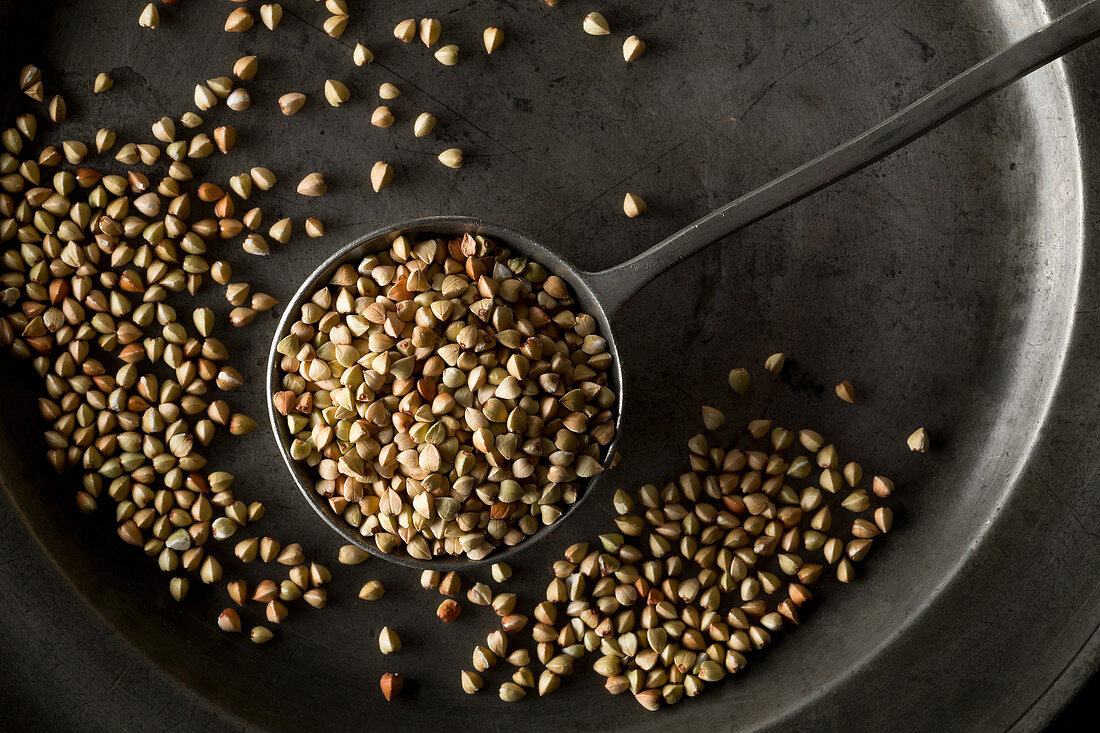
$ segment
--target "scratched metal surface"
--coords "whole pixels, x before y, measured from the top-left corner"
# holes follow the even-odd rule
[[[71,500],[73,481],[47,472],[27,366],[0,359],[8,389],[0,416],[0,656],[0,694],[8,727],[24,730],[435,729],[469,725],[484,729],[783,729],[1029,729],[1040,725],[1096,664],[1099,501],[1095,501],[1096,236],[1099,51],[1088,48],[995,97],[891,158],[668,272],[625,308],[616,324],[632,404],[624,422],[624,462],[570,525],[516,563],[515,589],[538,592],[560,548],[605,526],[612,489],[663,480],[683,469],[681,445],[696,429],[698,403],[717,403],[741,421],[761,412],[794,427],[816,426],[867,467],[898,479],[898,529],[869,560],[853,587],[825,588],[811,618],[737,678],[657,716],[603,692],[594,674],[581,674],[551,698],[503,706],[491,691],[469,698],[458,689],[456,673],[493,619],[472,611],[443,629],[413,574],[376,562],[338,573],[328,610],[294,612],[275,643],[260,649],[217,632],[212,617],[227,601],[222,590],[196,589],[187,604],[174,605],[154,564],[116,540],[108,517],[78,518]],[[193,0],[166,10],[156,33],[135,26],[141,2],[0,3],[5,120],[27,105],[11,83],[19,66],[33,60],[71,101],[64,137],[89,136],[104,125],[140,142],[154,118],[187,110],[194,82],[223,74],[246,51],[262,57],[250,113],[211,112],[207,119],[238,126],[241,140],[233,155],[202,167],[219,180],[258,163],[274,169],[286,185],[259,200],[268,217],[320,215],[329,227],[325,240],[296,239],[259,262],[226,245],[226,257],[256,286],[284,299],[337,246],[380,224],[430,214],[471,214],[527,231],[585,269],[613,264],[743,191],[844,139],[1042,22],[1039,2],[980,1],[608,2],[601,6],[617,35],[597,40],[578,31],[589,4],[518,2],[371,2],[338,43],[316,29],[325,16],[315,2],[289,2],[280,32],[221,33],[226,2]],[[307,549],[333,558],[338,541],[300,500],[265,429],[221,447],[211,462],[240,476],[239,495],[264,500],[270,511],[257,531],[301,540]],[[264,353],[276,315],[225,337],[249,383],[233,401],[261,418]],[[436,16],[464,53],[460,66],[445,70],[420,47],[397,47],[388,30],[407,15]],[[722,384],[731,364],[755,364],[777,349],[794,356],[784,382],[760,380],[749,407],[733,402]],[[381,80],[399,85],[398,126],[381,132],[366,122]],[[407,699],[383,705],[375,684],[383,670],[415,678]],[[330,194],[306,203],[288,185],[312,169],[326,172]],[[376,652],[377,629],[396,618],[406,649],[384,662]],[[335,111],[321,101],[321,85],[330,75],[350,84],[354,101]],[[617,49],[628,27],[651,43],[638,65],[622,65]],[[398,168],[393,186],[376,197],[365,178],[377,158]],[[919,424],[936,436],[935,451],[921,458],[905,451],[904,437]],[[506,29],[507,43],[491,60],[473,49],[489,23]],[[287,119],[273,111],[276,97],[293,89],[312,96],[302,113]],[[627,223],[618,205],[628,188],[647,198],[650,215]],[[434,137],[415,141],[407,128],[422,109],[441,121]],[[842,377],[859,385],[860,404],[843,407],[827,392]],[[354,599],[366,577],[382,578],[391,592],[372,605]],[[433,154],[454,144],[468,151],[462,171],[442,170]],[[374,47],[378,60],[366,70],[351,66],[349,43]],[[106,69],[118,80],[112,92],[91,99],[91,80]],[[227,311],[212,289],[200,297]]]

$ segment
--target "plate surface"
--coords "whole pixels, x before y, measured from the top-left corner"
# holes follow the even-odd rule
[[[213,616],[228,603],[223,589],[195,589],[189,602],[177,606],[152,562],[118,541],[107,513],[87,522],[72,506],[73,479],[48,472],[34,402],[37,386],[26,364],[0,359],[7,390],[0,418],[0,599],[0,697],[22,727],[49,729],[437,729],[473,724],[484,730],[699,727],[710,729],[1002,729],[1038,727],[1096,664],[1100,554],[1096,493],[1097,229],[1100,49],[1086,48],[991,99],[887,160],[698,256],[655,281],[621,313],[616,325],[631,402],[620,445],[626,459],[568,525],[515,563],[514,591],[539,594],[562,547],[608,525],[613,488],[665,481],[684,469],[684,443],[697,429],[699,403],[715,404],[740,421],[763,414],[793,428],[815,427],[866,468],[897,480],[898,525],[849,587],[827,586],[807,621],[738,677],[668,711],[648,715],[627,697],[609,698],[589,671],[550,697],[505,707],[491,691],[466,697],[456,683],[474,642],[492,628],[490,614],[470,612],[446,628],[433,618],[438,597],[420,590],[414,573],[375,561],[337,574],[329,609],[295,611],[275,644],[260,648],[217,632]],[[280,32],[223,33],[224,3],[194,0],[164,10],[159,31],[137,28],[134,2],[0,3],[5,120],[27,107],[11,83],[23,63],[42,65],[48,86],[73,99],[63,137],[89,139],[100,126],[142,142],[153,119],[187,111],[195,82],[229,73],[234,58],[252,52],[262,60],[250,112],[212,111],[207,121],[238,126],[241,141],[231,156],[203,161],[215,181],[260,164],[277,171],[284,185],[257,200],[268,218],[320,216],[327,226],[325,239],[298,237],[262,261],[222,244],[240,277],[283,300],[338,246],[385,223],[431,214],[469,214],[525,231],[585,269],[614,264],[711,209],[868,126],[1043,21],[1047,7],[1036,2],[877,0],[858,2],[609,3],[602,8],[617,35],[591,38],[578,29],[587,5],[523,3],[374,2],[358,12],[340,42],[321,33],[321,5],[290,2]],[[210,463],[238,475],[238,494],[269,506],[257,532],[301,543],[333,564],[338,540],[299,497],[266,428],[219,447]],[[220,331],[248,382],[232,403],[262,419],[264,364],[275,312],[237,332]],[[444,69],[421,46],[397,47],[388,29],[409,14],[439,17],[446,39],[464,48],[460,66]],[[724,373],[782,349],[793,358],[785,380],[758,379],[749,404],[732,400]],[[396,127],[382,132],[366,122],[382,80],[400,86]],[[416,678],[409,699],[383,706],[375,685],[384,670]],[[324,171],[331,192],[309,202],[293,193],[293,183],[312,170]],[[336,111],[322,101],[321,84],[330,76],[348,82],[354,100]],[[406,649],[385,661],[377,654],[377,632],[387,622],[400,630]],[[368,169],[379,158],[395,164],[395,183],[378,196],[368,188]],[[651,44],[638,64],[623,65],[618,46],[628,28]],[[475,49],[488,24],[506,29],[506,45],[490,59]],[[650,215],[627,222],[618,208],[627,189],[647,199]],[[921,424],[936,438],[934,452],[910,455],[903,439]],[[298,116],[278,115],[274,101],[287,90],[311,96]],[[407,128],[424,109],[440,120],[436,135],[417,141]],[[391,590],[377,603],[355,601],[357,586],[374,576]],[[467,166],[443,170],[433,155],[454,144],[467,151]],[[846,407],[829,394],[841,378],[857,384],[859,404]],[[377,53],[371,67],[354,68],[349,46],[361,40]],[[116,77],[115,90],[93,98],[87,91],[100,70]],[[228,312],[215,288],[199,299]]]

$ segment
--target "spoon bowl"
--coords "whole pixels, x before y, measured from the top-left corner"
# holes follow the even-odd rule
[[[282,388],[277,345],[298,318],[301,308],[319,288],[327,284],[338,268],[345,263],[354,264],[370,253],[387,249],[398,236],[456,238],[467,233],[484,236],[515,254],[528,257],[568,283],[580,309],[597,320],[599,334],[606,339],[613,362],[608,369],[609,387],[615,394],[615,438],[602,450],[601,463],[605,470],[610,467],[620,432],[624,401],[621,363],[608,312],[580,270],[530,237],[509,228],[468,217],[437,216],[408,221],[376,230],[354,240],[333,254],[307,278],[288,303],[278,323],[269,353],[267,372],[268,415],[281,455],[303,496],[328,525],[351,543],[374,555],[410,568],[438,570],[467,569],[504,561],[534,546],[565,522],[593,492],[603,473],[577,481],[580,489],[577,500],[563,509],[563,513],[554,523],[540,527],[536,532],[511,547],[501,546],[482,559],[474,560],[459,556],[442,556],[437,559],[423,560],[411,557],[400,546],[390,553],[383,553],[369,537],[364,537],[329,505],[328,501],[313,488],[317,477],[313,468],[292,458],[289,447],[293,439],[285,418],[278,413],[270,396]]]

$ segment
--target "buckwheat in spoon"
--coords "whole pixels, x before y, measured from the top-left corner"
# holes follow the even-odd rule
[[[722,207],[624,263],[599,272],[584,272],[523,233],[468,217],[432,217],[385,227],[351,242],[322,264],[297,291],[277,328],[268,365],[269,413],[283,456],[301,491],[334,529],[365,550],[407,566],[438,570],[497,563],[541,540],[580,505],[612,458],[624,408],[622,376],[611,319],[624,303],[657,275],[702,249],[846,177],[908,144],[978,101],[1100,35],[1100,0],[1091,1],[981,62],[894,115],[821,156]]]

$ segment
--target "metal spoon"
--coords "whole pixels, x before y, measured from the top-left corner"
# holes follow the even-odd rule
[[[523,233],[470,217],[431,217],[385,227],[358,238],[334,254],[307,278],[285,309],[273,339],[268,364],[267,386],[269,395],[280,389],[276,344],[287,333],[301,307],[320,284],[326,283],[340,265],[389,246],[398,235],[454,237],[470,232],[484,235],[513,252],[538,262],[570,284],[582,309],[596,319],[613,358],[609,385],[617,394],[616,428],[619,432],[625,403],[621,365],[610,320],[622,305],[655,277],[700,250],[872,164],[947,121],[971,105],[1100,35],[1100,0],[1090,1],[984,60],[877,125],[824,154],[716,210],[626,262],[598,272],[584,272]],[[591,493],[600,475],[590,479],[576,502],[568,507],[558,520],[512,547],[502,547],[480,561],[446,557],[427,561],[416,560],[403,553],[384,553],[345,522],[313,488],[312,469],[292,459],[288,450],[292,439],[286,422],[268,399],[269,416],[284,459],[302,493],[328,524],[348,541],[380,557],[412,568],[442,570],[474,567],[502,561],[533,546],[562,524]],[[614,454],[616,438],[605,450],[605,468]]]

